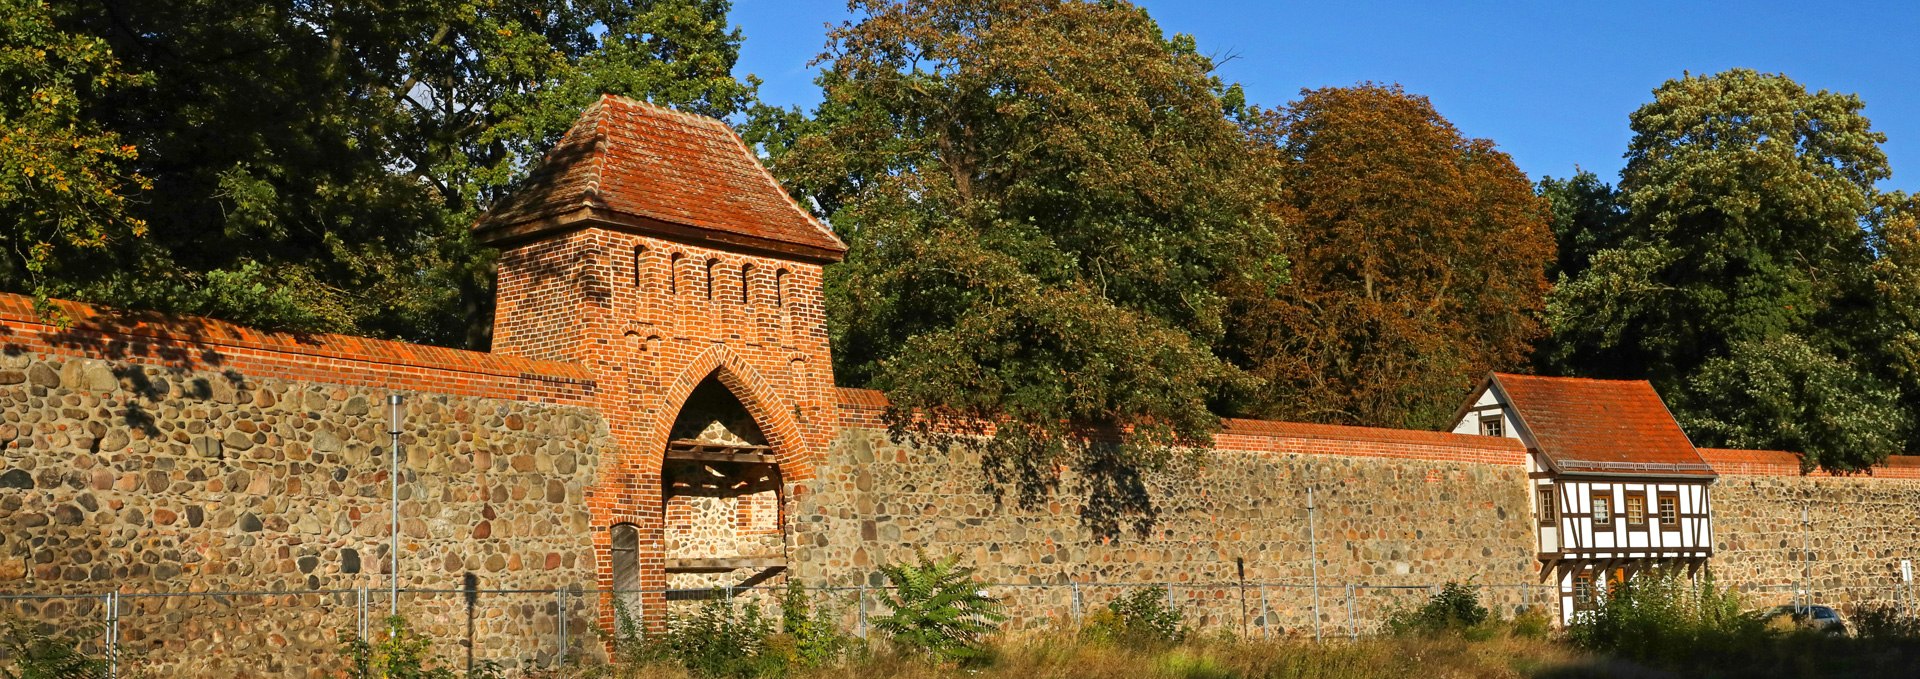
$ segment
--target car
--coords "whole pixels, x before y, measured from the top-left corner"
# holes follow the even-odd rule
[[[1806,629],[1841,636],[1851,635],[1851,627],[1838,610],[1832,607],[1823,605],[1808,605],[1804,606],[1782,605],[1763,611],[1760,617],[1771,629]]]

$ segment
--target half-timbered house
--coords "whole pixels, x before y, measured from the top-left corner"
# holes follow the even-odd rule
[[[1639,570],[1655,566],[1680,567],[1692,575],[1713,554],[1710,488],[1716,477],[1649,382],[1495,374],[1489,376],[1458,414],[1452,432],[1518,438],[1529,450],[1527,465],[1541,578],[1559,583],[1563,622],[1591,601],[1595,588]]]

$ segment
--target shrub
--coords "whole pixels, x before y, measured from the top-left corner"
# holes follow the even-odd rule
[[[964,661],[982,658],[984,641],[1006,620],[999,602],[985,593],[982,584],[973,578],[974,569],[957,567],[957,557],[933,561],[921,552],[916,563],[882,565],[879,570],[889,579],[888,602],[892,610],[888,615],[875,620],[872,625],[900,649],[923,654],[937,661]]]
[[[764,653],[766,641],[773,633],[772,624],[755,605],[737,606],[734,599],[717,590],[692,615],[671,617],[665,634],[645,655],[672,660],[697,676],[745,679],[780,675],[784,669],[778,656]]]
[[[388,634],[376,642],[345,631],[339,637],[343,653],[349,660],[348,676],[352,679],[457,679],[459,675],[449,668],[432,666],[431,639],[415,631],[403,617],[397,615],[386,618]]]
[[[1920,641],[1920,618],[1904,612],[1896,604],[1857,604],[1847,608],[1847,618],[1855,635],[1863,639],[1895,641]]]
[[[1490,613],[1479,601],[1479,586],[1449,581],[1420,608],[1397,611],[1390,615],[1386,623],[1389,632],[1396,635],[1459,632],[1482,624],[1488,620]]]
[[[804,668],[823,667],[839,661],[855,646],[854,640],[841,631],[833,611],[819,604],[825,599],[817,600],[807,594],[804,587],[798,581],[790,581],[781,599],[781,632],[768,640],[768,647],[777,650],[786,665]]]
[[[1188,636],[1183,613],[1166,604],[1167,590],[1163,587],[1155,586],[1136,590],[1108,604],[1105,609],[1091,616],[1080,632],[1082,637],[1091,641],[1132,645],[1160,645],[1177,644]]]
[[[37,624],[14,618],[6,618],[5,623],[5,637],[0,646],[5,649],[4,657],[11,661],[11,669],[0,665],[0,677],[7,679],[89,679],[106,675],[107,663],[104,659],[80,651],[81,639],[93,632],[78,630],[50,634]]]
[[[1626,580],[1614,583],[1597,597],[1593,609],[1577,613],[1566,631],[1572,643],[1591,650],[1611,653],[1642,661],[1682,661],[1704,648],[1731,648],[1745,645],[1767,634],[1757,618],[1743,613],[1736,593],[1718,588],[1710,574],[1693,583],[1672,569],[1638,572]]]
[[[1542,640],[1547,638],[1551,632],[1552,620],[1546,611],[1538,607],[1531,607],[1521,611],[1512,619],[1511,632],[1512,636],[1519,638]]]

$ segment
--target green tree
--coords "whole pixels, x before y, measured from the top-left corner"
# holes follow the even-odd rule
[[[1238,297],[1229,347],[1251,371],[1268,381],[1251,413],[1267,417],[1415,428],[1440,427],[1453,413],[1460,394],[1491,370],[1524,367],[1541,330],[1539,316],[1547,286],[1543,273],[1554,254],[1546,207],[1522,172],[1489,141],[1466,139],[1424,99],[1394,86],[1367,85],[1313,90],[1282,110],[1262,112],[1250,127],[1278,158],[1280,214],[1295,228],[1284,249],[1292,266],[1291,279],[1272,294],[1257,289]]]
[[[1547,273],[1549,278],[1576,277],[1585,272],[1595,252],[1616,246],[1621,235],[1625,211],[1615,190],[1590,171],[1581,170],[1565,180],[1545,176],[1537,185],[1537,193],[1548,202],[1553,232],[1557,246],[1557,260]]]
[[[1733,346],[1728,356],[1710,359],[1688,381],[1687,408],[1680,413],[1681,422],[1693,437],[1738,448],[1775,448],[1802,452],[1803,469],[1818,467],[1841,472],[1864,469],[1902,450],[1910,420],[1898,404],[1898,392],[1791,333],[1762,340],[1745,341]]]
[[[69,293],[76,268],[95,258],[138,243],[148,227],[132,213],[127,194],[147,187],[147,180],[129,167],[138,152],[112,131],[81,117],[81,101],[141,83],[139,78],[125,71],[101,39],[62,31],[55,26],[53,11],[43,0],[0,0],[0,225],[0,287],[33,294],[43,305],[49,296]]]
[[[515,181],[585,105],[603,90],[722,116],[740,110],[752,87],[730,76],[741,38],[725,26],[726,1],[403,0],[397,3],[303,2],[262,3],[233,0],[89,0],[64,5],[55,18],[66,31],[103,38],[129,70],[148,75],[151,84],[84,99],[82,119],[119,133],[142,152],[134,168],[155,186],[127,211],[148,226],[145,248],[79,261],[69,279],[74,297],[118,305],[200,313],[280,328],[344,331],[456,345],[485,346],[490,312],[491,262],[465,233],[473,217]]]
[[[928,0],[911,2],[854,2],[858,20],[833,30],[821,82],[826,99],[809,122],[784,113],[775,121],[797,139],[773,142],[778,173],[822,210],[851,248],[845,263],[828,270],[829,319],[838,376],[846,384],[874,386],[890,393],[896,430],[949,444],[968,423],[991,422],[999,434],[984,443],[990,478],[1019,486],[1022,502],[1037,503],[1058,486],[1060,465],[1076,469],[1084,493],[1083,520],[1106,535],[1128,521],[1142,531],[1152,518],[1142,474],[1169,460],[1174,447],[1205,444],[1219,423],[1208,405],[1244,380],[1212,351],[1224,332],[1225,284],[1240,279],[1267,285],[1281,274],[1274,220],[1261,202],[1271,182],[1230,115],[1239,109],[1238,92],[1209,75],[1214,65],[1185,36],[1166,37],[1145,12],[1124,2]]]
[[[1709,359],[1726,355],[1735,342],[1764,340],[1787,332],[1804,333],[1821,323],[1870,257],[1862,222],[1874,205],[1874,182],[1889,175],[1879,133],[1873,132],[1857,96],[1810,91],[1784,76],[1735,69],[1722,74],[1671,80],[1655,91],[1655,99],[1631,115],[1633,138],[1618,193],[1628,211],[1618,244],[1594,254],[1584,279],[1556,290],[1550,320],[1562,350],[1552,359],[1564,368],[1589,374],[1647,376],[1673,387]]]
[[[1886,311],[1898,265],[1880,263],[1868,227],[1884,210],[1874,182],[1889,176],[1885,155],[1857,96],[1809,90],[1784,76],[1735,69],[1721,74],[1668,81],[1631,118],[1634,137],[1616,197],[1626,209],[1617,236],[1591,255],[1586,269],[1563,281],[1550,296],[1548,316],[1554,335],[1542,357],[1550,369],[1591,375],[1652,378],[1666,393],[1699,444],[1786,448],[1804,453],[1808,462],[1836,471],[1859,469],[1898,449],[1908,415],[1892,409],[1899,392],[1875,363],[1893,325]],[[1848,417],[1842,411],[1876,413],[1871,431],[1820,432]],[[1783,381],[1805,382],[1805,388],[1767,394]]]

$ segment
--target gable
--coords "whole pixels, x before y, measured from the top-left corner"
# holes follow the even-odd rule
[[[1557,472],[1579,474],[1612,474],[1713,477],[1712,472],[1651,385],[1645,381],[1606,380],[1495,374],[1488,381],[1488,388],[1502,395],[1526,440]]]

